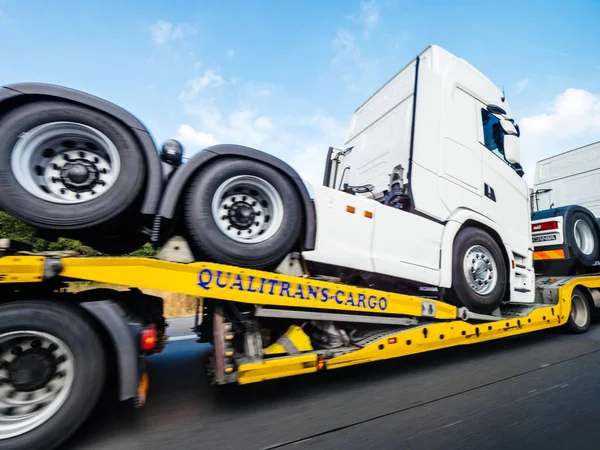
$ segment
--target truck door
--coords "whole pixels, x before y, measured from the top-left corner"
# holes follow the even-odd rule
[[[506,160],[498,145],[501,138],[499,119],[488,111],[484,104],[478,101],[478,116],[481,121],[480,132],[480,149],[482,153],[482,179],[484,196],[482,208],[483,214],[498,224],[505,234],[506,242],[517,254],[526,255],[530,244],[530,233],[529,192],[525,181]]]
[[[444,115],[446,119],[444,130],[442,161],[442,176],[439,195],[449,211],[454,212],[457,208],[465,207],[481,213],[482,196],[483,192],[481,164],[481,153],[479,148],[475,99],[459,87],[455,85],[450,100],[444,106]]]

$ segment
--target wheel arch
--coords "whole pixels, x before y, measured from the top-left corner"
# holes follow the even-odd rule
[[[301,199],[305,215],[303,242],[304,250],[314,250],[316,235],[316,215],[315,208],[307,187],[301,177],[293,168],[283,161],[267,153],[248,147],[237,145],[220,144],[210,147],[197,154],[176,171],[167,184],[158,209],[158,217],[169,220],[176,219],[177,212],[183,194],[191,179],[198,171],[220,159],[231,157],[239,157],[263,163],[279,171],[291,179]]]
[[[513,278],[513,269],[510,263],[510,254],[512,253],[509,247],[505,244],[504,233],[495,223],[483,216],[473,211],[467,210],[461,210],[454,214],[446,225],[442,239],[441,256],[440,287],[450,288],[452,284],[452,260],[455,237],[463,230],[469,227],[475,227],[487,232],[498,245],[502,253],[508,277],[508,289],[506,290],[505,297],[510,296]]]
[[[40,83],[19,83],[0,88],[0,117],[9,111],[24,104],[37,101],[62,101],[93,109],[105,114],[118,121],[128,128],[141,148],[143,157],[146,164],[146,183],[140,213],[150,215],[155,214],[159,205],[163,184],[163,169],[156,145],[148,129],[142,124],[140,120],[124,109],[110,102],[87,93],[56,85]]]
[[[107,359],[107,370],[114,366],[115,370],[119,400],[123,401],[136,397],[139,382],[138,353],[136,349],[132,331],[123,312],[116,303],[110,300],[90,300],[82,300],[79,305],[91,321],[102,338],[101,340]]]

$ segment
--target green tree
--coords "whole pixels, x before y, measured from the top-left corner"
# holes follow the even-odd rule
[[[77,240],[64,238],[59,238],[55,241],[50,241],[40,238],[37,234],[35,228],[28,225],[8,214],[0,211],[0,237],[9,239],[31,245],[34,251],[57,251],[74,250],[83,255],[90,256],[97,256],[102,254],[97,251]],[[147,243],[140,248],[124,256],[152,257],[157,254],[157,250],[151,244]]]

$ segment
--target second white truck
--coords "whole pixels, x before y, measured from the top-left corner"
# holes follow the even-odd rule
[[[563,275],[578,273],[587,273],[598,270],[600,255],[600,228],[597,217],[600,216],[600,141],[541,160],[536,165],[533,188],[531,192],[532,218],[532,229],[536,263],[537,268],[541,272]]]

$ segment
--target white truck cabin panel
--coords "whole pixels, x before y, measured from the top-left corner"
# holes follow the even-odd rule
[[[302,253],[306,260],[370,272],[374,271],[372,256],[372,245],[375,227],[373,217],[373,212],[378,203],[370,199],[359,196],[352,196],[339,190],[335,190],[305,181],[312,193],[315,206],[318,226],[316,236],[315,250]]]
[[[351,120],[344,147],[354,147],[344,158],[340,169],[342,174],[337,179],[336,188],[344,183],[355,185],[373,184],[377,193],[388,188],[391,170],[398,165],[403,167],[405,181],[409,162],[416,65],[416,58],[396,75],[356,110]]]
[[[439,285],[440,250],[444,226],[439,223],[417,215],[381,204],[372,202],[376,204],[374,217],[375,221],[375,232],[372,250],[374,268],[377,273],[394,276],[402,273],[402,278],[433,285]]]
[[[536,166],[534,180],[532,205],[534,212],[552,208],[576,204],[583,206],[590,210],[596,217],[600,217],[600,141],[539,161]]]

